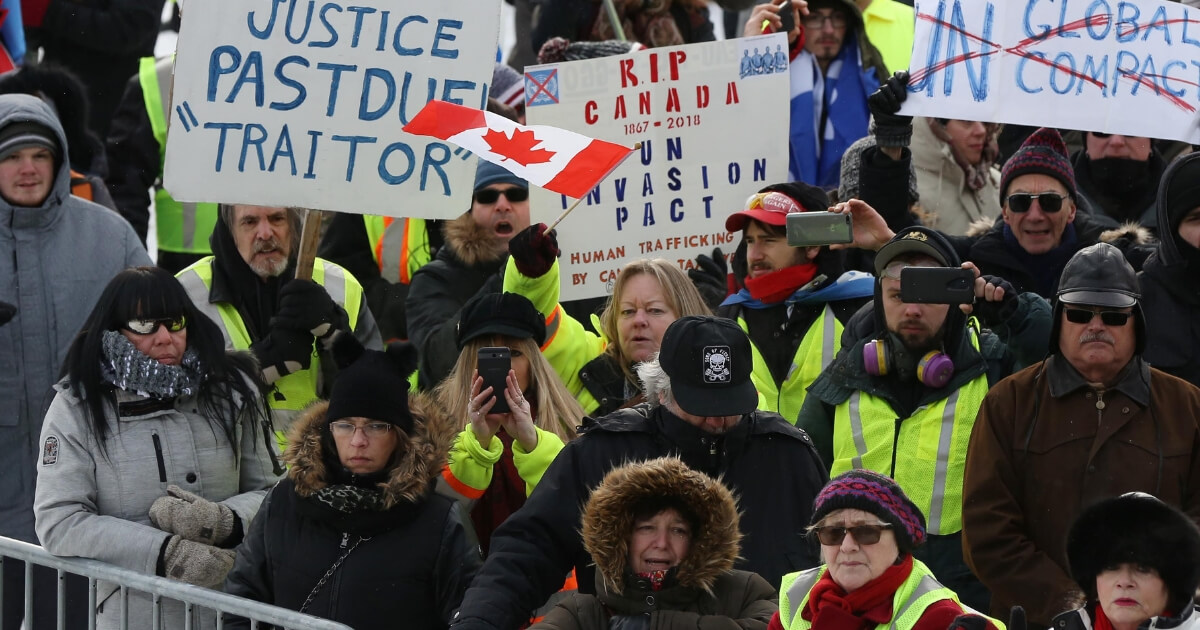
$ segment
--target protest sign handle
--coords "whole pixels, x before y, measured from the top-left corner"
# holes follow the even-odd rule
[[[621,41],[627,41],[621,21],[616,11],[613,0],[604,0],[604,6],[609,20],[612,26],[616,38]]]
[[[315,257],[319,242],[320,234],[320,227],[325,213],[319,210],[308,209],[303,224],[297,259],[295,275],[296,279],[311,280]]]

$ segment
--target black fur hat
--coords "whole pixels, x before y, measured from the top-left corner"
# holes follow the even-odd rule
[[[1197,587],[1200,583],[1200,530],[1190,518],[1179,510],[1148,494],[1133,492],[1096,503],[1082,512],[1071,527],[1067,541],[1067,554],[1072,576],[1087,596],[1089,603],[1097,600],[1096,578],[1103,570],[1124,563],[1133,563],[1154,568],[1168,590],[1168,610],[1175,615],[1190,606]]]

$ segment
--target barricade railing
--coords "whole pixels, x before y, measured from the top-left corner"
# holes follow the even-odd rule
[[[57,571],[57,629],[64,630],[65,574],[83,575],[88,581],[88,630],[95,630],[98,580],[119,586],[111,597],[119,599],[121,610],[121,626],[123,630],[130,628],[163,630],[162,607],[164,599],[182,602],[185,610],[185,630],[199,627],[196,617],[199,610],[206,609],[216,612],[216,629],[221,630],[224,625],[224,613],[249,619],[251,630],[265,628],[264,624],[294,630],[352,630],[349,626],[276,606],[181,582],[138,572],[95,560],[53,556],[39,546],[0,536],[0,570],[7,558],[25,562],[24,618],[30,619],[33,609],[33,565],[40,565]],[[145,593],[152,597],[152,619],[129,619],[129,591]],[[0,605],[9,597],[0,580]],[[16,628],[0,628],[0,630],[20,630]]]

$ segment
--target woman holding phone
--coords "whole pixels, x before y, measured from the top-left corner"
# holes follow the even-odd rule
[[[454,440],[442,478],[459,494],[474,502],[470,514],[484,554],[488,552],[491,533],[512,513],[519,509],[565,442],[573,439],[585,413],[540,352],[546,333],[545,319],[528,299],[510,292],[478,295],[464,306],[458,329],[457,343],[461,353],[450,375],[435,389],[435,396],[447,413],[466,427]],[[495,364],[502,361],[506,349],[511,364],[506,368]],[[483,375],[504,375],[486,379]]]

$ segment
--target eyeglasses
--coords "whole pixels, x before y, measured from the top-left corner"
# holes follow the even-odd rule
[[[139,335],[147,335],[154,334],[158,329],[160,325],[165,326],[168,331],[173,333],[181,331],[185,329],[187,324],[184,316],[181,315],[177,317],[172,317],[152,319],[132,319],[124,323],[123,328]]]
[[[1008,209],[1017,213],[1024,213],[1030,210],[1033,201],[1037,200],[1043,212],[1048,213],[1057,213],[1062,207],[1064,196],[1060,194],[1051,192],[1044,192],[1039,194],[1021,193],[1016,193],[1009,195],[1007,199],[1008,205]]]
[[[1106,310],[1100,311],[1095,311],[1088,309],[1065,307],[1064,312],[1068,321],[1077,324],[1086,324],[1092,321],[1096,315],[1099,315],[1103,324],[1107,326],[1118,327],[1125,326],[1132,314],[1127,312]]]
[[[372,422],[359,426],[351,422],[345,421],[336,421],[330,423],[330,428],[333,435],[340,437],[352,437],[357,430],[361,430],[369,438],[378,438],[383,436],[391,430],[392,425],[384,422]]]
[[[879,542],[883,530],[892,528],[892,524],[879,523],[877,524],[864,524],[851,527],[839,526],[823,526],[814,528],[820,543],[829,546],[834,546],[842,544],[846,534],[850,533],[855,541],[861,545],[871,545]]]
[[[484,204],[489,204],[496,203],[500,195],[504,195],[509,202],[520,202],[528,199],[529,193],[528,188],[515,187],[502,190],[486,188],[478,191],[474,194],[474,199],[477,203]]]
[[[836,29],[841,29],[847,27],[847,17],[843,14],[836,11],[827,15],[816,13],[811,13],[804,18],[804,24],[807,29],[814,30],[818,30],[824,27],[825,23],[828,22]]]
[[[1105,139],[1110,138],[1112,134],[1102,132],[1098,132],[1092,131],[1090,134],[1099,139]]]

